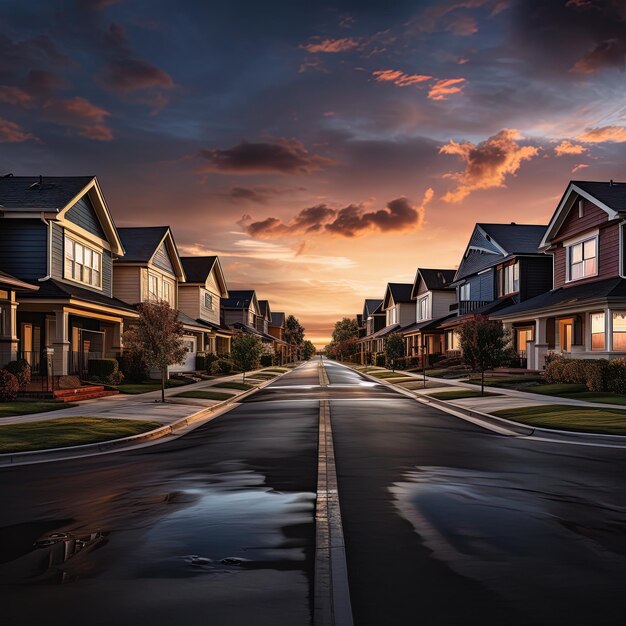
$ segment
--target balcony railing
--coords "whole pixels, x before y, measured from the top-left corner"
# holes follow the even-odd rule
[[[472,300],[466,301],[459,301],[459,314],[462,315],[468,314],[490,303],[490,301]]]

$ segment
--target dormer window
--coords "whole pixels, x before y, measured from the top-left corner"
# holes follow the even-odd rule
[[[209,310],[213,311],[213,296],[211,292],[205,291],[204,294],[204,307]]]
[[[425,320],[429,318],[429,297],[425,296],[418,301],[418,306],[417,313],[419,321]]]
[[[598,253],[598,236],[595,235],[567,246],[568,272],[568,280],[573,281],[594,276],[598,274],[598,265],[597,261]]]

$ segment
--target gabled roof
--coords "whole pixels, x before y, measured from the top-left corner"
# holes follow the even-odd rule
[[[123,259],[116,262],[121,263],[151,263],[161,246],[165,245],[175,273],[179,280],[184,281],[186,277],[181,260],[173,235],[169,226],[155,226],[153,227],[131,227],[119,228],[118,231],[126,252]]]
[[[388,283],[382,307],[385,311],[390,305],[391,298],[395,304],[407,302],[411,302],[411,295],[413,284],[397,283]]]
[[[271,311],[270,307],[269,302],[268,300],[258,300],[260,314],[265,318],[269,320],[271,320]]]
[[[96,177],[92,176],[52,176],[48,177],[36,176],[17,176],[7,175],[0,178],[0,215],[13,213],[32,214],[34,218],[39,213],[46,213],[53,219],[61,219],[76,203],[81,197],[88,195],[98,216],[113,253],[119,256],[124,256],[124,249]]]
[[[418,287],[418,281],[421,280],[425,283],[427,290],[431,291],[442,290],[451,290],[455,289],[452,285],[456,272],[454,269],[440,269],[418,268],[416,274],[411,293],[411,300],[417,299]]]
[[[222,308],[231,309],[248,309],[252,302],[256,301],[256,295],[254,290],[231,290],[229,293],[229,297],[221,300],[221,304]]]
[[[211,272],[215,272],[216,278],[221,290],[220,297],[225,298],[229,295],[220,261],[217,256],[185,256],[180,258],[186,274],[186,283],[197,284],[204,285]]]
[[[286,316],[285,312],[271,312],[271,320],[270,325],[277,327],[283,327],[285,324]]]
[[[517,224],[513,222],[507,224],[477,223],[475,226],[454,279],[454,282],[493,266],[505,259],[520,255],[541,254],[539,247],[546,229],[546,225]]]
[[[0,286],[9,286],[10,289],[16,290],[37,291],[39,287],[23,281],[4,272],[0,270]]]
[[[366,319],[370,316],[376,314],[382,314],[381,308],[383,303],[383,299],[365,299],[364,303],[363,314],[364,319]]]
[[[606,212],[609,220],[621,217],[626,217],[626,183],[622,182],[576,181],[570,181],[550,221],[540,244],[541,249],[549,246],[549,241],[555,237],[573,206],[577,197],[585,198]]]

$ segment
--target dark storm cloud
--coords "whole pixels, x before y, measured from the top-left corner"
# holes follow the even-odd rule
[[[237,201],[251,202],[261,204],[266,204],[274,198],[288,194],[305,191],[307,190],[303,187],[295,188],[279,188],[262,185],[253,187],[232,187],[229,193],[230,198]]]
[[[309,174],[316,171],[337,164],[333,159],[309,152],[301,141],[296,139],[276,138],[270,141],[256,143],[243,141],[239,144],[227,149],[209,149],[200,151],[199,156],[207,162],[198,169],[200,173],[217,172],[235,174],[248,174],[262,172],[276,172],[286,174]]]

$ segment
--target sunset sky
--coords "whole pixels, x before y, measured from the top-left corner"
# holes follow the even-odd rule
[[[0,9],[0,170],[18,175],[97,175],[118,226],[171,225],[181,253],[220,254],[229,288],[252,288],[273,307],[299,316],[313,342],[325,344],[334,320],[360,311],[364,297],[382,297],[387,282],[412,281],[416,267],[456,267],[475,221],[546,223],[569,179],[623,180],[626,145],[625,53],[626,49],[626,3],[622,0],[464,0],[444,2],[317,1],[77,0],[4,0]]]

